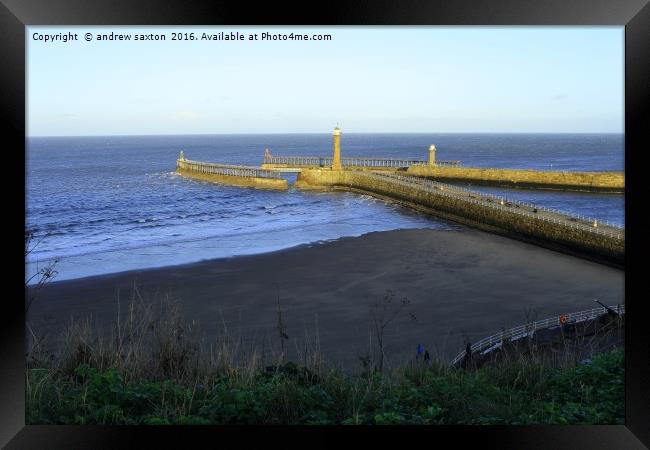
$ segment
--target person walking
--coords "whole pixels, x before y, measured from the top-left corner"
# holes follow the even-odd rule
[[[422,356],[424,351],[424,349],[421,343],[417,345],[416,356],[416,360],[418,360],[423,357]]]

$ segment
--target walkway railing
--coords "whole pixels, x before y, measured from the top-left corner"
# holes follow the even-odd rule
[[[462,165],[460,161],[458,160],[436,160],[435,163],[436,166],[443,166],[458,167]],[[422,166],[429,166],[429,165],[428,161],[418,161],[411,165]]]
[[[381,168],[385,167],[390,168],[400,168],[422,163],[426,163],[425,161],[407,160],[402,159],[364,158],[352,158],[348,157],[341,160],[343,166],[356,167],[374,167]]]
[[[507,341],[514,341],[526,337],[532,337],[534,333],[538,330],[548,329],[557,326],[569,324],[574,324],[594,319],[606,313],[607,309],[603,307],[592,309],[563,315],[565,322],[561,322],[560,316],[556,316],[522,325],[491,335],[480,340],[470,346],[472,353],[485,354]],[[625,305],[616,305],[609,307],[620,315],[625,314]],[[451,363],[454,366],[460,362],[466,354],[466,349],[455,357]]]
[[[622,171],[590,171],[568,170],[558,170],[539,168],[511,167],[502,167],[480,166],[474,166],[470,167],[470,169],[490,171],[495,171],[499,172],[512,170],[513,171],[536,172],[545,172],[560,173],[568,175],[590,173],[602,174],[615,173],[622,173]]]
[[[503,199],[504,202],[516,204],[520,206],[526,206],[530,208],[557,214],[562,215],[570,215],[566,212],[551,208],[540,206],[533,203],[517,200],[517,201],[505,199],[505,197],[473,190],[465,187],[437,182],[419,177],[409,175],[393,174],[384,174],[382,175],[397,177],[410,180],[414,182],[418,182],[420,181],[425,183],[446,186],[458,190],[476,194],[496,200],[500,203]],[[594,218],[574,213],[570,214],[571,218],[580,219],[591,224],[595,221],[599,224],[621,229],[620,225],[604,220]]]
[[[354,167],[400,168],[415,165],[428,165],[427,161],[410,160],[404,159],[347,157],[349,158],[342,158],[341,162],[343,166]],[[323,167],[332,166],[332,157],[302,156],[269,156],[265,155],[263,162],[265,164],[278,164],[292,166],[300,166]],[[437,165],[460,166],[460,161],[438,161]]]
[[[177,168],[207,174],[214,174],[230,176],[246,177],[269,178],[279,179],[282,178],[280,173],[271,170],[261,169],[255,167],[245,166],[229,165],[213,163],[201,162],[184,159],[177,159]]]
[[[417,187],[437,194],[462,200],[474,204],[478,204],[492,208],[517,214],[543,221],[562,225],[570,229],[582,230],[624,241],[625,231],[620,227],[607,221],[581,216],[576,216],[556,210],[542,207],[529,203],[516,201],[491,194],[487,194],[465,188],[408,175],[393,173],[371,172],[363,175],[383,179],[390,179],[396,183],[411,187]],[[540,214],[540,211],[550,213],[551,216]],[[606,225],[609,229],[597,228],[599,226]]]

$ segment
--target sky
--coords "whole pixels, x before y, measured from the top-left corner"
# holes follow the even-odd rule
[[[344,132],[503,133],[622,133],[624,129],[624,27],[412,27],[275,27],[111,27],[29,26],[27,30],[27,132],[29,136],[57,136],[254,133],[328,133],[338,123]],[[261,40],[263,34],[330,34],[332,40]],[[203,33],[213,35],[220,32],[244,34],[245,41],[201,40]],[[131,34],[131,41],[97,41],[97,34]],[[134,41],[135,34],[165,34],[166,41]],[[45,42],[44,37],[77,33],[78,40]],[[171,41],[172,33],[194,33],[196,40]],[[91,41],[85,40],[85,33],[92,33]],[[248,40],[249,35],[257,35],[257,40]]]

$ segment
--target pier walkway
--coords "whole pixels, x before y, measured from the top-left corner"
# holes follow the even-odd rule
[[[476,167],[454,167],[438,165],[412,165],[407,168],[407,174],[447,182],[460,182],[480,185],[534,189],[544,189],[570,191],[624,193],[625,187],[625,177],[623,172],[587,172],[565,171],[553,171],[526,169],[515,169]]]
[[[282,175],[275,171],[267,170],[252,166],[228,165],[223,164],[202,162],[183,159],[177,159],[177,168],[184,170],[188,170],[200,173],[211,174],[218,174],[231,176],[248,177],[256,177],[281,179]]]
[[[307,189],[340,188],[359,191],[382,198],[393,199],[427,213],[486,231],[493,232],[538,245],[618,267],[624,267],[625,251],[625,233],[624,229],[606,221],[574,215],[460,187],[398,172],[352,170],[304,169],[298,176],[296,187]]]
[[[286,171],[299,171],[304,168],[332,167],[333,157],[304,156],[273,156],[269,154],[265,154],[262,167],[266,169],[289,169]],[[369,168],[381,170],[406,168],[417,165],[429,165],[428,161],[404,159],[350,157],[341,159],[342,167],[349,168],[362,169]],[[460,166],[460,161],[437,161],[436,164],[441,166],[454,167]]]
[[[283,178],[279,172],[256,167],[231,165],[194,161],[186,159],[182,155],[177,160],[177,172],[181,175],[200,180],[225,184],[240,186],[284,190],[288,189],[288,184],[287,180]]]
[[[571,214],[554,209],[540,206],[526,202],[510,200],[502,196],[478,192],[462,187],[430,180],[424,178],[393,173],[375,173],[374,175],[395,180],[430,191],[435,190],[439,194],[450,196],[467,201],[489,207],[506,210],[538,220],[561,225],[571,229],[578,229],[602,235],[613,239],[624,240],[625,236],[624,229],[608,221]]]

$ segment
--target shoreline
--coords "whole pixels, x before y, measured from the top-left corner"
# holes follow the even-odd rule
[[[55,278],[47,283],[49,285],[60,283],[73,282],[89,279],[98,279],[116,276],[126,276],[137,273],[168,269],[183,269],[198,264],[223,262],[239,258],[254,257],[265,255],[270,255],[298,249],[324,245],[342,240],[355,239],[368,235],[376,233],[384,233],[397,231],[424,230],[457,231],[467,228],[466,226],[446,219],[435,218],[441,222],[444,222],[444,228],[432,227],[427,227],[387,230],[369,231],[356,236],[343,236],[327,239],[321,239],[313,241],[300,243],[272,250],[261,250],[254,253],[237,254],[228,256],[206,258],[192,261],[161,265],[156,265],[90,275],[86,275],[72,278],[59,279]],[[385,201],[402,207],[406,209],[415,210],[393,199],[386,197]],[[38,263],[44,266],[56,258],[51,258],[40,261]],[[87,256],[87,254],[82,255],[74,255],[68,258],[76,258],[80,256]],[[201,240],[201,238],[192,239],[192,242]],[[37,283],[34,282],[27,287],[32,287]],[[148,248],[150,247],[138,247],[134,249]],[[61,260],[66,258],[58,258]]]
[[[49,283],[40,291],[29,315],[34,325],[56,339],[72,319],[79,320],[89,316],[100,326],[106,326],[116,318],[118,292],[124,315],[134,282],[144,298],[156,299],[165,294],[180,299],[184,316],[189,320],[197,320],[205,339],[212,340],[225,324],[234,336],[251,345],[277,346],[277,284],[289,339],[290,357],[298,354],[297,348],[316,337],[325,359],[346,368],[356,369],[370,339],[370,314],[375,302],[381,302],[389,289],[394,293],[395,302],[405,297],[416,320],[412,321],[405,312],[386,329],[388,361],[396,364],[413,353],[420,342],[432,353],[451,360],[464,346],[464,339],[474,341],[499,330],[524,323],[527,315],[534,314],[541,318],[591,307],[595,297],[607,304],[624,303],[624,271],[488,233],[474,230],[414,229],[372,232],[356,237],[346,237],[319,244],[306,244],[266,253],[208,260],[187,264],[114,273]]]

